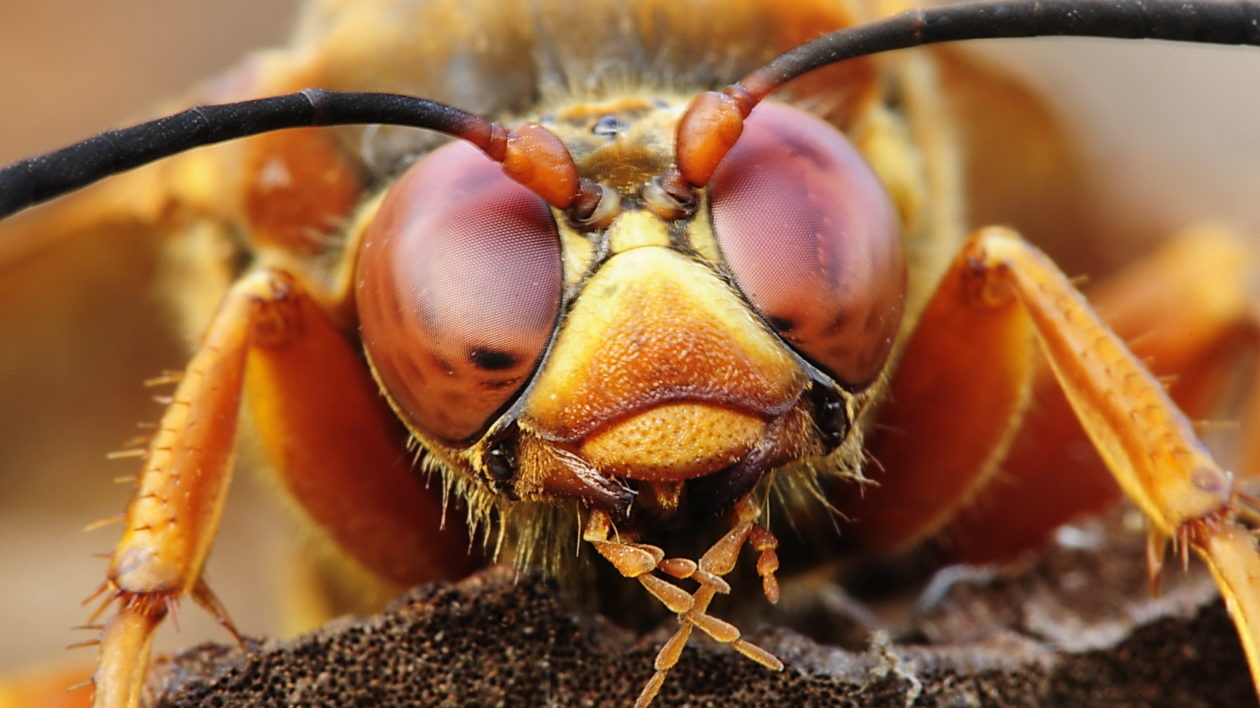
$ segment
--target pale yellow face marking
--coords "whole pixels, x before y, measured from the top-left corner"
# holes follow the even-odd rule
[[[618,254],[638,247],[651,246],[669,247],[670,243],[669,235],[665,225],[660,218],[649,212],[640,210],[622,213],[612,223],[609,230],[610,246],[613,253]]]
[[[690,222],[687,229],[687,238],[690,245],[703,257],[711,262],[716,263],[722,262],[722,258],[712,226],[707,216],[708,206],[708,193],[706,189],[701,191],[698,207],[697,214]]]
[[[564,222],[562,214],[553,210],[557,214],[561,243],[562,265],[564,284],[567,289],[576,285],[587,271],[594,256],[594,246],[587,238],[570,228]]]

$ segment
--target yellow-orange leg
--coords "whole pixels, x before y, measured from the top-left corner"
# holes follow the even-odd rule
[[[1254,451],[1257,437],[1248,433],[1260,422],[1260,395],[1255,356],[1259,353],[1257,309],[1259,281],[1254,249],[1237,236],[1216,227],[1198,227],[1179,235],[1147,257],[1088,289],[1089,300],[1111,328],[1152,371],[1166,382],[1170,396],[1191,419],[1229,422],[1218,434],[1224,460],[1239,476],[1259,474]],[[954,562],[982,563],[1008,560],[1047,541],[1055,528],[1085,513],[1105,509],[1123,495],[1092,447],[1050,368],[1042,360],[1036,375],[1032,404],[1011,447],[991,483],[940,532],[938,542],[947,557]],[[1249,376],[1252,389],[1241,388]]]
[[[1149,517],[1154,547],[1159,548],[1170,538],[1181,553],[1191,549],[1203,557],[1212,571],[1235,620],[1255,679],[1260,676],[1260,558],[1250,533],[1236,522],[1236,497],[1231,476],[1218,465],[1195,436],[1189,422],[1168,397],[1159,382],[1099,319],[1067,280],[1044,256],[1007,230],[987,228],[969,239],[945,280],[960,285],[953,293],[941,288],[928,312],[943,298],[953,299],[955,311],[989,311],[997,318],[1024,316],[1070,405],[1122,491]],[[1012,315],[1011,303],[1018,305],[1023,315]],[[1009,363],[994,359],[991,364],[1000,369]],[[970,382],[960,381],[954,390],[961,390]],[[960,407],[959,414],[970,414],[973,409]],[[982,339],[971,346],[984,347]]]
[[[290,276],[277,271],[258,271],[241,279],[230,289],[184,374],[152,442],[104,588],[119,605],[118,613],[105,626],[97,675],[95,705],[108,708],[138,705],[154,630],[178,600],[189,594],[227,624],[226,615],[200,579],[228,488],[239,405],[246,380],[264,442],[276,456],[287,488],[320,521],[339,514],[329,533],[347,554],[387,581],[410,582],[462,573],[468,561],[462,552],[466,545],[439,538],[440,503],[408,472],[410,457],[402,450],[402,440],[362,363],[332,322]]]
[[[861,523],[849,531],[866,546],[884,549],[903,548],[934,535],[948,559],[958,562],[1005,561],[1046,542],[1054,529],[1075,517],[1107,508],[1123,494],[1094,450],[1053,373],[1036,347],[1024,309],[1014,300],[983,307],[960,307],[969,299],[967,270],[957,267],[947,274],[911,339],[877,426],[867,438],[867,447],[886,473],[878,476],[878,486],[844,489],[834,503]],[[1235,235],[1205,226],[1186,232],[1143,260],[1090,289],[1090,299],[1107,322],[1157,374],[1176,374],[1169,392],[1183,411],[1197,418],[1221,416],[1213,406],[1223,395],[1246,352],[1257,353],[1256,272],[1252,250]],[[1242,419],[1244,431],[1260,420],[1260,392],[1252,392],[1240,410],[1228,412],[1226,419]],[[1242,434],[1235,459],[1243,470],[1256,470],[1255,436]]]
[[[1047,258],[1008,231],[987,230],[970,239],[963,252],[968,261],[978,265],[989,298],[1015,297],[1027,308],[1040,344],[1077,416],[1121,488],[1149,519],[1154,543],[1160,547],[1171,538],[1177,551],[1193,550],[1203,558],[1214,575],[1238,629],[1256,685],[1260,690],[1260,555],[1249,531],[1237,523],[1232,476],[1219,466],[1195,436],[1191,424],[1169,398],[1160,384],[1114,334],[1107,329],[1066,279]]]
[[[262,275],[241,280],[228,294],[187,369],[148,448],[148,456],[126,515],[124,534],[113,555],[105,588],[120,604],[118,614],[105,625],[96,682],[95,705],[106,708],[138,705],[154,630],[176,600],[190,593],[199,580],[216,528],[231,473],[231,457],[250,332],[264,313],[262,303],[273,302],[284,283]]]

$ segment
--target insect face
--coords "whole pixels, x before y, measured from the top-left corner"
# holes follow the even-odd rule
[[[848,74],[851,97],[828,116],[849,129],[857,150],[829,125],[795,108],[767,102],[748,112],[772,87],[763,76],[692,103],[667,91],[622,99],[544,100],[539,126],[514,129],[426,112],[418,124],[469,139],[504,169],[462,143],[433,150],[357,217],[344,202],[306,196],[319,211],[283,236],[263,227],[275,212],[255,198],[259,181],[278,185],[299,153],[348,170],[350,194],[384,170],[347,146],[357,134],[299,133],[250,143],[245,191],[246,214],[227,217],[181,190],[171,201],[226,252],[218,307],[151,446],[103,594],[120,612],[105,631],[104,702],[135,692],[148,636],[177,598],[187,595],[220,612],[201,575],[225,487],[237,403],[247,399],[263,442],[279,459],[282,482],[343,552],[399,584],[465,570],[433,532],[418,525],[441,514],[397,449],[399,420],[475,526],[496,530],[521,561],[531,558],[531,545],[570,545],[575,522],[588,546],[680,617],[680,629],[662,650],[641,701],[649,702],[695,628],[772,669],[782,664],[706,611],[746,543],[754,549],[766,597],[776,599],[777,544],[758,502],[794,475],[810,484],[858,474],[867,456],[894,461],[917,446],[866,447],[862,434],[889,420],[930,452],[916,464],[894,463],[888,488],[940,461],[961,469],[957,494],[918,494],[944,517],[987,481],[1019,428],[1031,384],[1030,333],[1069,346],[1044,348],[1074,406],[1122,485],[1152,518],[1154,540],[1192,547],[1215,563],[1247,644],[1255,633],[1254,593],[1239,589],[1255,551],[1238,524],[1231,478],[1195,448],[1189,426],[1125,348],[1110,336],[1055,268],[1009,233],[987,230],[963,244],[948,132],[933,127],[941,101],[920,60],[911,59],[877,76],[869,64]],[[691,532],[718,516],[726,530],[698,558],[674,557],[647,541]],[[261,86],[315,77],[331,89],[348,83],[341,68],[285,66]],[[947,400],[978,425],[924,425],[922,411]],[[287,97],[327,117],[332,93],[310,92]],[[310,238],[310,230],[351,223],[344,245]],[[997,404],[974,395],[987,390],[947,367],[999,382]],[[899,395],[922,380],[947,381],[943,395]],[[961,331],[988,357],[975,365],[954,342]],[[880,529],[905,544],[922,538],[898,524]],[[1192,471],[1161,462],[1148,474],[1147,460],[1190,460]],[[1136,412],[1155,411],[1146,425],[1126,425]],[[551,148],[520,142],[552,134]],[[891,380],[889,362],[901,363],[902,383]],[[699,586],[685,592],[666,575]],[[867,520],[880,515],[854,502]],[[1086,350],[1107,364],[1098,372]],[[1102,395],[1122,382],[1124,395]]]
[[[679,215],[653,202],[673,158],[670,142],[682,105],[658,100],[558,109],[546,126],[566,140],[582,177],[606,187],[606,227],[589,229],[547,206],[467,145],[451,144],[422,159],[391,190],[361,240],[356,299],[368,359],[396,411],[428,449],[459,472],[452,478],[466,499],[494,499],[471,490],[478,483],[508,501],[571,502],[606,512],[626,530],[711,517],[749,493],[769,472],[795,460],[817,462],[848,441],[850,447],[829,463],[852,474],[860,451],[847,437],[892,349],[904,302],[906,269],[894,206],[870,167],[834,128],[799,110],[771,103],[761,108],[712,180],[712,188],[683,198],[699,204]],[[489,510],[474,508],[472,518],[489,517]]]

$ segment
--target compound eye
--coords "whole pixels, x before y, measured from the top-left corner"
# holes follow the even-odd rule
[[[739,288],[767,322],[801,354],[847,386],[859,388],[871,383],[883,368],[899,327],[906,291],[906,268],[896,215],[890,199],[876,175],[852,145],[834,128],[810,114],[781,104],[763,103],[746,120],[743,134],[718,167],[710,183],[710,215],[717,242]]]
[[[384,200],[361,245],[356,282],[356,300],[363,342],[375,373],[395,407],[413,429],[451,444],[467,443],[486,428],[527,382],[554,330],[562,297],[561,257],[557,226],[544,200],[505,176],[499,166],[466,143],[452,143],[431,153],[403,175]]]

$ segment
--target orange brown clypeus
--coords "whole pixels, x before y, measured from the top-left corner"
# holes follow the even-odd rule
[[[1070,33],[1257,44],[1258,4],[1166,3],[1002,3],[961,15],[910,13],[863,25],[898,8],[899,2],[710,3],[682,8],[649,0],[619,3],[615,21],[563,3],[323,3],[312,6],[290,49],[260,54],[197,97],[203,107],[0,171],[0,201],[7,213],[112,173],[192,146],[260,133],[213,150],[180,155],[70,198],[96,220],[164,234],[170,268],[198,286],[174,297],[199,339],[155,432],[136,454],[144,460],[94,616],[104,618],[94,702],[110,708],[139,704],[154,630],[189,595],[236,633],[203,577],[232,471],[240,418],[254,433],[279,484],[355,573],[390,589],[463,575],[489,560],[544,565],[559,573],[591,551],[679,618],[638,701],[649,704],[696,629],[773,671],[783,664],[709,609],[748,545],[765,598],[778,601],[779,543],[768,521],[810,505],[843,514],[845,541],[895,551],[947,536],[952,560],[1001,561],[1043,542],[1057,525],[1126,497],[1148,518],[1152,579],[1167,548],[1205,559],[1235,620],[1254,677],[1260,669],[1260,560],[1249,525],[1256,513],[1240,482],[1260,466],[1258,443],[1246,434],[1223,467],[1197,438],[1190,422],[1232,397],[1244,432],[1257,425],[1258,383],[1247,363],[1257,353],[1253,253],[1221,233],[1189,235],[1098,286],[1091,306],[1056,265],[1010,228],[970,228],[967,209],[986,202],[963,183],[961,103],[1016,102],[1029,120],[994,138],[1013,145],[1063,141],[1033,97],[949,49],[867,58],[871,51],[966,38]],[[986,177],[1028,181],[1023,198],[1054,197],[1065,166],[986,163]],[[438,103],[471,97],[479,114],[534,120],[510,128]],[[429,128],[461,139],[439,146],[430,132],[344,125],[392,123]],[[1085,434],[1098,459],[1068,461],[1067,444]],[[1141,358],[1181,374],[1170,395]],[[1039,222],[1044,234],[1077,228],[1068,212]],[[996,209],[1018,223],[1019,203]],[[407,28],[444,28],[418,40]],[[1052,397],[1031,415],[1034,392]]]

